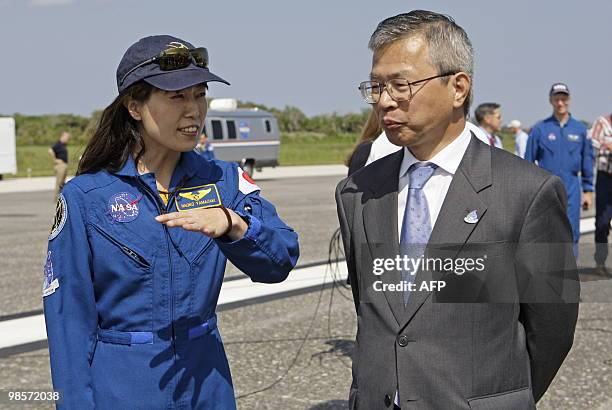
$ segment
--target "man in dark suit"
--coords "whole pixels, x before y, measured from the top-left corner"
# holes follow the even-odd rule
[[[509,153],[482,143],[465,127],[470,101],[473,60],[472,46],[464,30],[450,18],[433,12],[417,10],[381,21],[369,42],[374,55],[370,79],[359,86],[363,97],[377,111],[389,140],[404,148],[369,165],[341,182],[336,191],[339,218],[358,321],[349,404],[351,409],[532,409],[547,389],[571,347],[578,311],[579,290],[571,248],[572,236],[566,213],[564,187],[559,179]]]

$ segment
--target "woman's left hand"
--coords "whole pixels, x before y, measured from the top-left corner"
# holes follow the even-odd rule
[[[233,241],[241,239],[244,235],[248,227],[247,223],[238,215],[230,209],[227,209],[231,217],[232,223],[228,233],[228,220],[223,210],[217,207],[201,209],[163,214],[156,217],[156,221],[163,223],[168,227],[180,227],[186,230],[191,231],[199,232],[212,238],[218,238],[227,232],[227,236]]]

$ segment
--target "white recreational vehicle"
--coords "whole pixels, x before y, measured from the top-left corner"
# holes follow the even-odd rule
[[[10,117],[0,117],[0,179],[2,179],[3,174],[16,174],[17,172],[16,145],[15,120]]]
[[[277,121],[271,113],[256,108],[250,109],[237,109],[237,101],[233,99],[215,99],[210,102],[210,106],[206,117],[204,131],[213,147],[216,158],[224,161],[237,162],[251,176],[255,169],[259,170],[263,167],[278,165],[278,161],[280,145],[280,135]]]

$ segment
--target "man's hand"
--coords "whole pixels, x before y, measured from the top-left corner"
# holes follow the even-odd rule
[[[592,203],[592,197],[593,193],[591,192],[583,192],[582,195],[582,209],[584,210],[588,210],[590,207]]]
[[[228,220],[223,210],[217,207],[201,209],[163,214],[156,217],[156,221],[163,223],[168,227],[180,227],[186,230],[191,231],[199,232],[212,238],[217,238],[223,235],[228,229]],[[248,228],[247,224],[241,217],[231,210],[228,209],[232,221],[230,230],[226,235],[233,241],[238,240],[242,238]]]

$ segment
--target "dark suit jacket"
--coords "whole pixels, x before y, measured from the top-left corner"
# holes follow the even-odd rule
[[[361,143],[356,147],[354,152],[350,160],[349,165],[348,176],[350,176],[357,171],[365,166],[370,153],[373,141],[369,140]]]
[[[372,273],[376,259],[393,258],[399,254],[397,219],[398,175],[404,150],[380,159],[339,183],[336,193],[339,218],[358,322],[349,405],[353,409],[376,409],[390,407],[397,388],[400,395],[402,409],[531,409],[548,387],[571,347],[577,318],[579,287],[571,248],[572,236],[566,213],[566,195],[561,181],[556,177],[503,150],[492,148],[473,137],[451,183],[427,246],[426,257],[453,257],[457,260],[485,253],[485,271],[458,275],[443,268],[419,271],[416,277],[417,288],[431,280],[445,280],[451,285],[442,292],[423,290],[411,293],[408,305],[404,307],[402,291],[376,291],[372,283],[381,277],[383,283],[398,283],[401,279],[399,271],[389,271],[378,277]],[[475,224],[465,220],[466,215],[475,209],[479,219]]]

